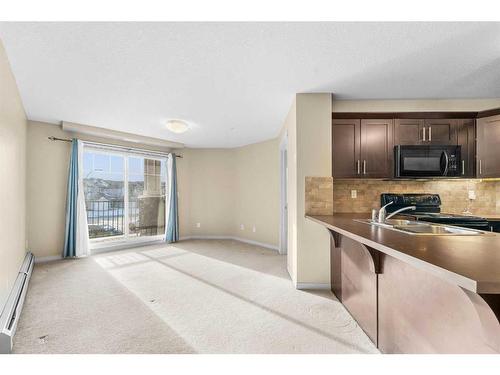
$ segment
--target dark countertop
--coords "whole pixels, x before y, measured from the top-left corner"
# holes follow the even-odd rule
[[[354,221],[353,219],[364,219],[369,218],[369,214],[332,214],[334,215],[320,216],[306,215],[306,217],[332,230],[355,240],[384,253],[435,275],[465,289],[478,293],[489,293],[500,294],[500,234],[490,234],[482,236],[443,236],[413,235]]]

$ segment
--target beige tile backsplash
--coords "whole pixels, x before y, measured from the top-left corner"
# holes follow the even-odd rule
[[[312,215],[331,215],[333,212],[333,177],[306,177],[305,186],[305,213]]]
[[[330,177],[306,177],[306,212],[312,214],[326,214],[348,212],[370,212],[372,208],[380,208],[380,193],[436,193],[440,195],[442,201],[441,212],[454,213],[462,213],[467,206],[472,213],[479,214],[500,214],[500,181],[464,180],[394,181],[370,180],[334,180]],[[475,190],[476,200],[468,200],[468,190]],[[357,198],[351,198],[351,190],[357,190]]]

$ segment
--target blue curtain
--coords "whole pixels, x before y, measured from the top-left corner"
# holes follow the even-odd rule
[[[179,227],[178,210],[177,187],[176,164],[176,155],[172,153],[170,156],[171,158],[171,165],[168,172],[170,176],[169,202],[169,208],[167,225],[166,234],[166,242],[170,243],[178,241],[179,237]]]
[[[77,139],[72,139],[69,169],[67,189],[66,217],[65,230],[64,250],[63,255],[65,257],[75,257],[76,255],[77,238],[76,234],[77,228],[77,208],[78,186],[78,148]]]

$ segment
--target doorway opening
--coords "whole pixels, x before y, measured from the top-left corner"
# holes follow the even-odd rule
[[[280,225],[279,248],[279,254],[287,254],[288,242],[288,193],[287,189],[288,173],[287,152],[288,154],[288,138],[287,133],[285,133],[280,143]]]

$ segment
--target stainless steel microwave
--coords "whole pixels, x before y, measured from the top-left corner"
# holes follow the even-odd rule
[[[438,177],[458,177],[462,175],[463,164],[461,157],[461,146],[439,145],[399,145],[395,147],[395,178],[415,178]]]

